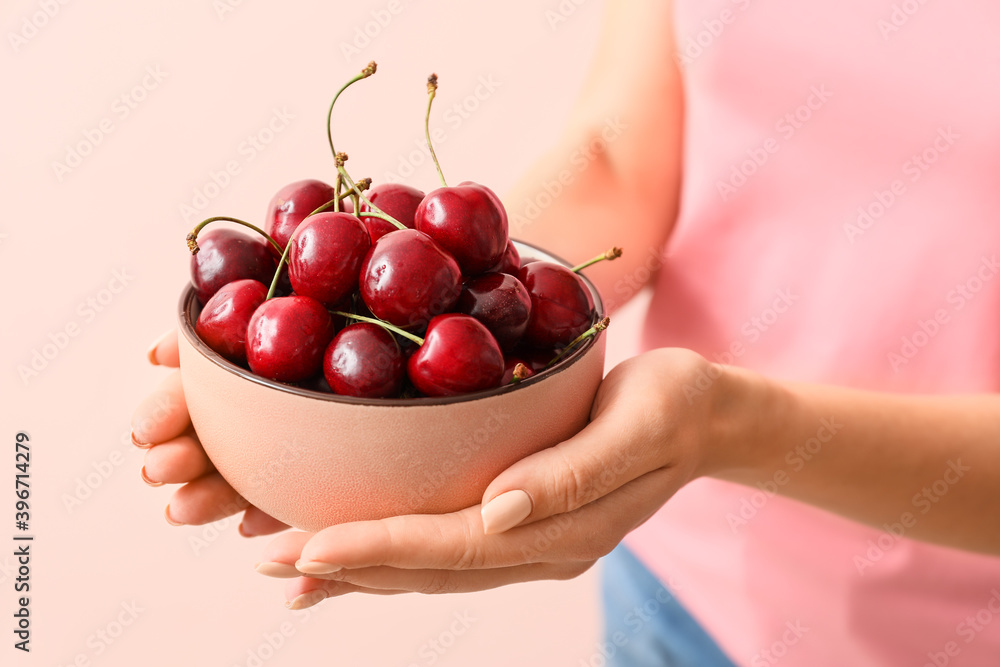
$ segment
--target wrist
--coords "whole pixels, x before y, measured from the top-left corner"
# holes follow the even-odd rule
[[[793,397],[781,384],[752,371],[737,367],[713,364],[713,373],[719,377],[713,385],[710,398],[710,414],[704,454],[697,475],[742,482],[757,480],[762,471],[773,469],[780,464],[780,437],[781,425],[790,423],[795,408]]]

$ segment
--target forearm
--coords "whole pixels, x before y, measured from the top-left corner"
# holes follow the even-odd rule
[[[735,389],[728,390],[725,444],[711,461],[715,476],[755,487],[760,484],[781,494],[882,529],[903,530],[908,537],[981,552],[1000,554],[1000,395],[914,396],[881,393],[827,386],[774,382],[737,369],[727,369],[721,383]]]
[[[625,249],[622,259],[612,263],[601,263],[586,271],[605,297],[622,303],[656,267],[677,211],[680,189],[683,102],[681,78],[674,56],[671,3],[608,2],[604,30],[589,77],[560,138],[504,199],[511,221],[511,236],[538,244],[573,262],[581,262],[615,245]]]

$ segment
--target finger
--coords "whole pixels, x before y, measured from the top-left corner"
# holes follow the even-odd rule
[[[484,534],[478,505],[452,514],[399,516],[382,520],[341,524],[323,529],[303,545],[299,542],[282,554],[283,562],[288,563],[296,548],[301,554],[295,566],[308,576],[321,576],[341,570],[385,565],[405,569],[477,570],[541,562],[590,561],[609,553],[628,532],[652,515],[685,480],[673,467],[648,473],[613,492],[579,509],[493,535]]]
[[[313,537],[314,533],[299,531],[290,531],[279,536],[270,542],[264,550],[261,563],[256,568],[259,573],[277,578],[301,577],[302,573],[295,568],[295,563],[299,560],[302,548]]]
[[[603,411],[586,428],[570,439],[518,461],[492,481],[484,493],[482,510],[484,530],[488,534],[501,533],[513,527],[575,510],[666,464],[664,441],[654,435],[659,429],[648,426],[655,414],[637,420],[632,409],[626,415],[613,407]],[[618,443],[631,443],[624,448]]]
[[[182,483],[189,482],[215,470],[214,466],[208,458],[200,443],[189,429],[187,433],[167,442],[154,446],[145,453],[142,475],[147,482],[157,485],[165,483]]]
[[[300,577],[286,584],[286,608],[293,610],[301,610],[313,606],[326,599],[354,592],[363,592],[381,595],[394,595],[404,593],[409,591],[368,590],[359,586],[343,582],[323,581],[306,577]]]
[[[250,505],[216,472],[212,472],[184,485],[175,492],[165,511],[166,518],[172,525],[200,525],[212,522],[244,510]]]
[[[141,446],[166,442],[182,434],[190,424],[190,417],[186,405],[179,371],[175,371],[162,381],[155,391],[144,399],[132,416],[132,440]]]
[[[151,344],[147,352],[147,358],[152,365],[161,365],[169,367],[179,367],[178,338],[177,340],[178,333],[176,328],[167,332]]]
[[[425,594],[440,594],[469,592],[485,590],[520,582],[544,580],[563,580],[578,576],[590,568],[596,560],[578,562],[572,561],[557,563],[531,563],[522,565],[476,570],[458,570],[406,569],[383,566],[354,569],[345,569],[329,575],[316,575],[307,579],[346,583],[374,591],[404,591]],[[307,586],[300,592],[308,592]]]
[[[254,506],[249,506],[245,512],[238,529],[240,534],[245,537],[251,537],[269,535],[288,529],[288,525],[272,517]]]

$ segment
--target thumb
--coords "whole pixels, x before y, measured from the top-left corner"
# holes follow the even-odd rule
[[[179,360],[177,330],[173,329],[165,333],[152,343],[147,352],[147,358],[152,365],[161,365],[169,367],[179,367]]]
[[[500,533],[517,526],[575,510],[608,494],[629,482],[661,466],[662,448],[660,439],[649,436],[641,418],[625,409],[601,410],[595,420],[572,438],[520,460],[498,476],[484,491],[482,513],[485,534]]]

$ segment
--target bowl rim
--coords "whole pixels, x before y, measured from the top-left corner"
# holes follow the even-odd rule
[[[195,311],[200,309],[193,284],[189,282],[181,293],[178,306],[178,316],[181,332],[196,351],[222,369],[241,378],[275,390],[312,399],[340,403],[382,407],[429,406],[470,402],[504,394],[537,384],[571,367],[593,347],[604,331],[597,332],[549,370],[516,383],[477,392],[445,397],[389,398],[362,398],[319,391],[264,378],[227,360],[204,343],[196,333],[194,325],[197,319]],[[520,253],[524,248],[540,261],[550,261],[568,268],[573,266],[561,258],[532,244],[511,238]],[[605,316],[603,302],[599,293],[591,281],[581,273],[577,273],[592,295],[596,316],[595,321],[599,321]]]

